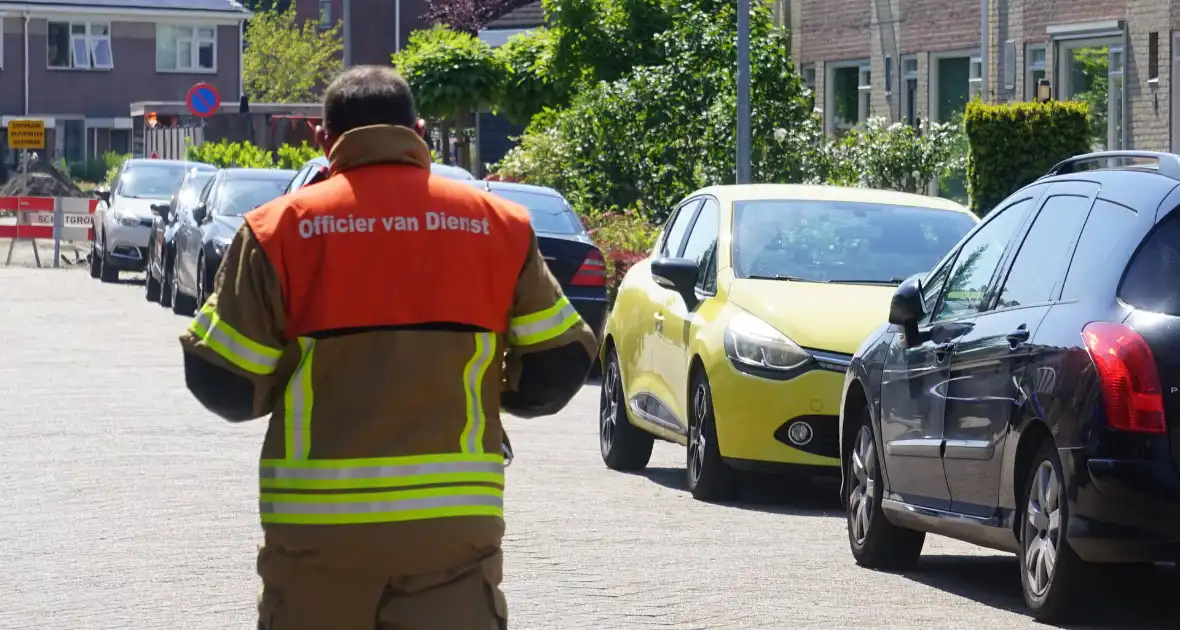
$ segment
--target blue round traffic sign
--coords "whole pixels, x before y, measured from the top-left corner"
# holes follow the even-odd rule
[[[189,111],[192,115],[202,118],[211,116],[217,112],[221,104],[220,95],[216,88],[206,83],[198,83],[189,90],[186,96],[186,104]]]

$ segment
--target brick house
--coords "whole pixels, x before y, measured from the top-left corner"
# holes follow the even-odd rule
[[[79,162],[111,150],[128,153],[132,147],[131,103],[139,101],[182,101],[191,86],[202,81],[216,86],[224,101],[236,103],[241,93],[242,24],[252,14],[231,0],[0,0],[0,127],[7,127],[9,120],[27,117],[45,120],[47,153],[50,158]],[[6,134],[0,133],[0,158],[7,158]]]
[[[830,132],[851,126],[871,115],[885,116],[894,121],[913,121],[916,116],[946,121],[962,111],[968,99],[980,94],[986,79],[989,102],[1033,100],[1039,79],[1047,79],[1057,100],[1090,96],[1106,113],[1106,134],[1095,133],[1095,145],[1111,148],[1180,151],[1180,107],[1173,107],[1180,81],[1172,82],[1173,69],[1180,68],[1180,0],[993,0],[950,2],[943,0],[777,0],[776,15],[792,32],[792,54],[806,82],[812,86]],[[1089,89],[1094,75],[1105,75],[1109,83],[1106,99]],[[987,11],[987,59],[981,52],[981,10]]]
[[[427,0],[293,0],[300,23],[306,20],[315,20],[323,28],[329,28],[338,23],[342,25],[341,32],[344,43],[343,59],[346,66],[365,64],[390,65],[391,55],[405,46],[411,33],[416,30],[430,27],[431,23],[426,18]]]

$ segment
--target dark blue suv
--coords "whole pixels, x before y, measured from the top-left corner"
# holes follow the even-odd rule
[[[868,567],[905,568],[918,560],[927,532],[1019,554],[1025,602],[1037,619],[1062,620],[1086,609],[1083,594],[1102,564],[1175,561],[1180,554],[1180,250],[1180,155],[1120,151],[1084,155],[1069,159],[1001,203],[923,278],[906,281],[896,290],[886,324],[865,340],[847,370],[841,413],[842,498],[846,507],[850,546],[857,563]]]

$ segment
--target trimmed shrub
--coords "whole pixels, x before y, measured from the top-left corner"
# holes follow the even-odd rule
[[[967,172],[972,211],[981,217],[1012,193],[1042,176],[1055,164],[1070,157],[1090,151],[1088,108],[1084,103],[1051,101],[1046,103],[1028,102],[991,105],[976,100],[968,104],[964,120],[969,146]]]

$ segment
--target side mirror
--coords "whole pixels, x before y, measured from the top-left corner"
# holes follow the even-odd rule
[[[150,207],[151,212],[162,219],[167,220],[168,215],[170,207],[170,204],[152,204]]]
[[[109,204],[111,199],[111,191],[106,188],[99,188],[94,191],[97,198],[104,202]]]
[[[891,300],[889,316],[889,323],[902,327],[907,347],[913,347],[921,344],[918,327],[918,323],[925,315],[921,282],[921,278],[910,278],[898,286]]]
[[[663,258],[652,261],[651,270],[654,280],[661,286],[675,291],[681,295],[689,309],[694,308],[698,301],[695,290],[695,286],[699,275],[699,269],[696,262],[688,259],[670,258]]]
[[[198,224],[204,223],[208,216],[208,208],[206,203],[202,202],[192,209],[192,216],[195,222]]]

